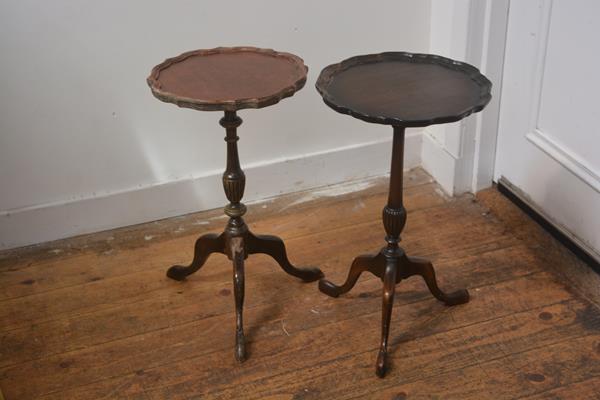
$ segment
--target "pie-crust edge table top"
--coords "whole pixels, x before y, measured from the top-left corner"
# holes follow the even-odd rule
[[[388,52],[382,53],[356,56],[328,66],[321,71],[316,86],[325,103],[336,111],[368,122],[406,127],[420,127],[457,121],[471,114],[482,110],[491,98],[491,82],[472,65],[436,55],[401,52]]]
[[[260,108],[275,104],[284,98],[289,97],[302,88],[306,81],[308,68],[300,57],[289,53],[253,47],[243,46],[241,47],[222,47],[190,51],[166,60],[153,68],[147,82],[154,96],[165,102],[173,103],[181,107],[210,111],[233,111],[249,108]]]

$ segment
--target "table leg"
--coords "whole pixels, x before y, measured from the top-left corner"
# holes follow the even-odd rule
[[[236,347],[235,356],[238,361],[242,362],[246,359],[245,340],[243,326],[243,308],[245,289],[244,262],[246,257],[244,247],[244,237],[235,237],[230,240],[230,252],[233,264],[233,276],[236,318]]]
[[[421,275],[433,296],[444,303],[449,306],[461,304],[465,303],[469,301],[469,294],[467,290],[462,289],[449,293],[443,292],[438,286],[434,269],[431,262],[425,259],[417,257],[406,257],[404,262],[402,264],[402,269],[404,274],[403,278],[415,275]]]
[[[217,235],[213,233],[203,235],[197,239],[194,249],[194,256],[191,264],[188,266],[175,265],[168,269],[167,276],[172,279],[180,281],[185,279],[185,277],[199,270],[204,264],[211,253],[219,253],[224,254],[224,234]]]
[[[324,293],[332,297],[337,297],[342,294],[346,293],[352,289],[363,272],[368,271],[375,275],[375,276],[382,277],[386,262],[385,256],[381,252],[374,255],[363,255],[356,257],[351,265],[347,279],[341,286],[337,286],[330,281],[322,278],[319,282],[319,290]]]
[[[387,352],[389,332],[391,321],[391,317],[395,292],[395,287],[398,269],[398,265],[395,259],[389,258],[387,261],[383,277],[382,315],[382,319],[381,326],[382,326],[380,347],[376,364],[376,372],[377,376],[382,377],[384,376],[387,368]]]
[[[323,273],[317,268],[298,268],[292,265],[288,259],[284,241],[278,237],[270,235],[255,235],[249,232],[247,236],[247,245],[249,254],[265,254],[271,256],[280,266],[285,272],[306,282],[312,282],[318,280],[323,277]]]

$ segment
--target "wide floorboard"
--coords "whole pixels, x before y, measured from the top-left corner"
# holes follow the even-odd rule
[[[423,281],[415,276],[398,284],[390,340],[391,370],[383,380],[375,377],[374,366],[380,335],[381,281],[365,273],[351,292],[334,300],[318,292],[316,283],[305,284],[284,273],[274,261],[263,255],[251,255],[246,262],[245,326],[250,359],[239,365],[233,355],[235,325],[231,265],[225,256],[212,256],[200,271],[179,283],[165,277],[167,266],[190,262],[196,237],[205,232],[221,232],[226,219],[216,210],[0,253],[0,400],[47,399],[468,399],[600,399],[600,310],[598,277],[493,188],[478,195],[448,198],[423,170],[415,169],[405,175],[405,203],[409,215],[402,242],[408,254],[432,259],[442,289],[469,288],[472,300],[466,305],[446,307],[430,295]],[[292,263],[319,266],[331,281],[343,281],[355,255],[377,251],[384,244],[380,213],[387,199],[387,180],[381,178],[282,197],[250,206],[246,219],[254,233],[279,235],[285,240]]]

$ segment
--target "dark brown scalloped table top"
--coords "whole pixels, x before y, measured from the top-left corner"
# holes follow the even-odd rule
[[[169,59],[154,67],[147,81],[154,95],[162,101],[173,103],[181,107],[212,111],[219,110],[233,111],[245,108],[260,108],[277,103],[283,98],[291,96],[304,85],[308,68],[304,64],[302,59],[292,54],[251,47],[221,47],[213,49],[191,51]]]
[[[416,127],[457,121],[475,112],[482,110],[491,98],[491,82],[473,66],[436,55],[391,52],[353,57],[323,69],[316,83],[316,87],[326,104],[337,111],[369,122],[407,127]]]

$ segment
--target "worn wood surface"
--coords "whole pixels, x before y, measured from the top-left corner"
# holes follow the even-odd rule
[[[449,308],[432,298],[421,278],[410,278],[397,288],[390,335],[390,369],[384,381],[373,375],[381,318],[381,281],[370,275],[362,276],[354,291],[336,300],[319,293],[315,284],[303,284],[279,271],[275,262],[265,256],[256,255],[246,261],[245,325],[250,358],[241,366],[230,355],[234,345],[231,267],[226,257],[218,255],[185,282],[176,282],[164,277],[165,266],[190,259],[195,238],[202,232],[220,231],[225,221],[218,210],[23,249],[0,253],[0,387],[6,399],[395,399],[599,399],[600,375],[600,311],[587,287],[564,280],[564,273],[577,263],[521,213],[491,190],[475,198],[468,196],[449,200],[422,170],[413,170],[405,178],[405,204],[410,216],[401,242],[408,252],[434,260],[440,284],[449,289],[467,287],[471,294],[471,303]],[[296,194],[248,206],[248,224],[254,229],[273,233],[285,238],[291,257],[303,266],[318,265],[331,280],[342,281],[355,254],[370,251],[381,244],[380,210],[388,195],[385,178],[319,191]],[[363,191],[333,196],[366,185]]]

